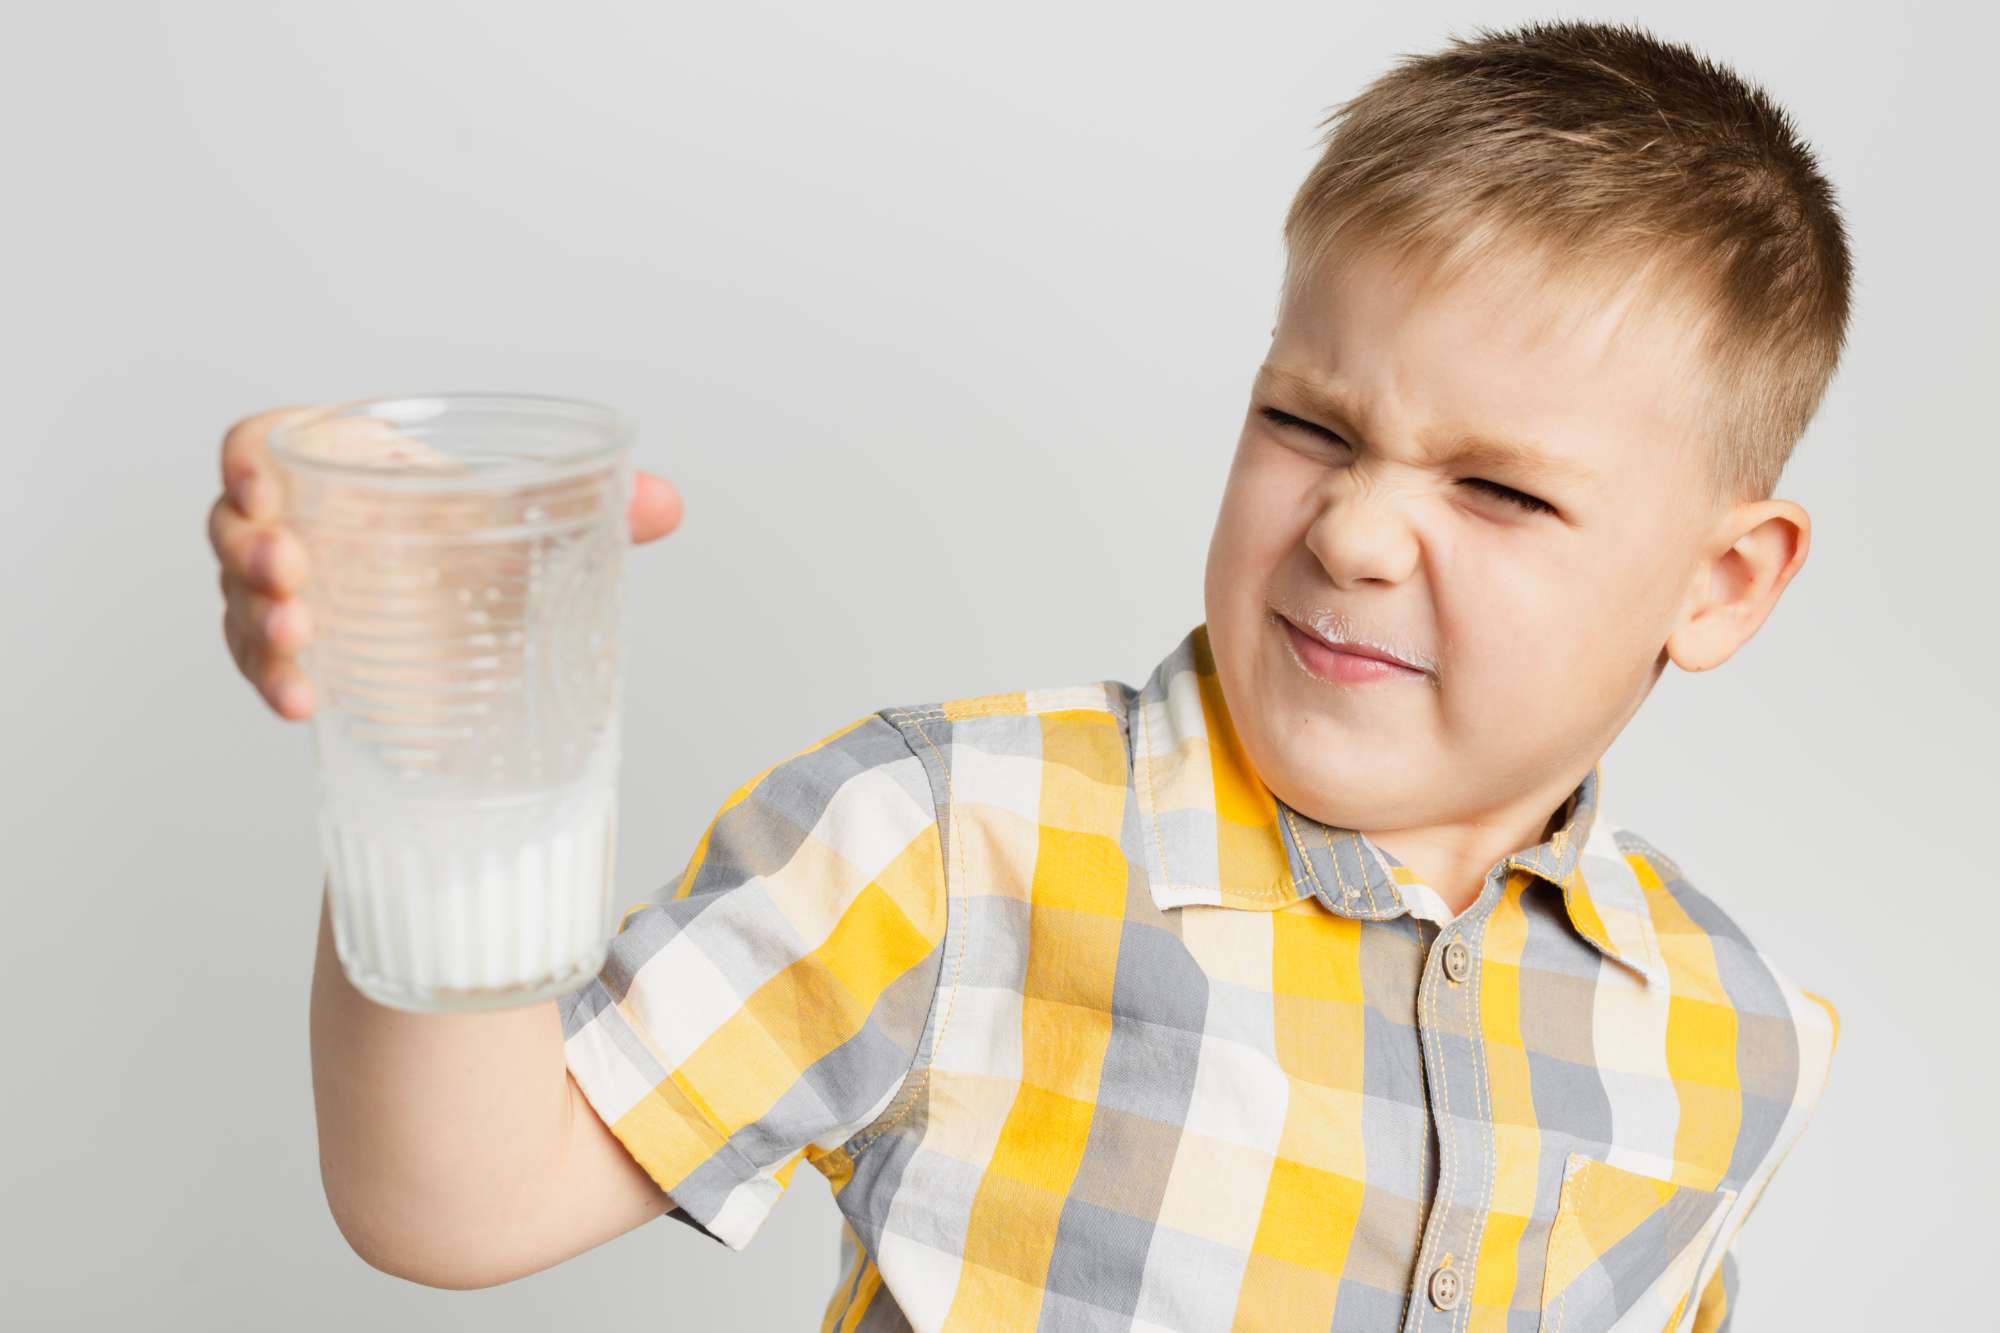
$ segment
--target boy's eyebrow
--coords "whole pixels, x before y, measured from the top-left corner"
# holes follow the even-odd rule
[[[1510,439],[1480,435],[1475,432],[1462,432],[1429,442],[1431,449],[1428,461],[1435,464],[1530,473],[1587,485],[1595,480],[1595,474],[1582,464],[1547,453],[1535,446]],[[1311,412],[1347,423],[1365,423],[1366,415],[1358,401],[1337,386],[1322,384],[1303,374],[1278,364],[1266,363],[1260,367],[1258,381],[1274,381]]]

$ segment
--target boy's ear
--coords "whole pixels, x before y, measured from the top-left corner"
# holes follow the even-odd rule
[[[1788,583],[1804,564],[1810,546],[1811,520],[1805,509],[1790,500],[1774,499],[1738,504],[1728,513],[1705,557],[1696,564],[1681,618],[1663,651],[1682,670],[1695,672],[1713,669],[1734,654],[1759,629]]]

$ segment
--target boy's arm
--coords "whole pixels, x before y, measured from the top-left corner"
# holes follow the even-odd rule
[[[941,982],[947,892],[937,800],[924,765],[894,723],[871,712],[763,771],[731,793],[704,832],[672,897],[625,915],[597,978],[557,1001],[477,1014],[412,1014],[378,1005],[357,993],[341,972],[324,903],[312,1006],[314,1084],[326,1194],[344,1237],[371,1266],[425,1285],[460,1289],[495,1285],[544,1269],[662,1215],[674,1216],[735,1250],[747,1245],[800,1161],[830,1151],[888,1112],[914,1061]]]
[[[417,1014],[378,1005],[354,989],[341,969],[323,896],[310,1016],[313,1081],[323,1185],[335,1222],[354,1251],[374,1268],[424,1285],[457,1289],[496,1285],[547,1268],[661,1215],[672,1203],[593,1113],[566,1069],[560,1014],[555,1001],[475,1014]]]

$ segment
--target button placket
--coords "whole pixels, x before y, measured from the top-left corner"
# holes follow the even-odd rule
[[[1417,1015],[1432,1124],[1436,1130],[1439,1165],[1402,1326],[1404,1333],[1452,1330],[1472,1282],[1474,1261],[1483,1228],[1493,1150],[1489,1109],[1483,1092],[1485,1055],[1479,1024],[1477,988],[1464,984],[1475,972],[1473,944],[1505,888],[1505,865],[1490,870],[1480,894],[1432,945],[1433,962],[1424,969],[1419,986]]]

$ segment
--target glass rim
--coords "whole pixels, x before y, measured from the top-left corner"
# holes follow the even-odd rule
[[[342,401],[273,425],[266,437],[267,450],[287,467],[332,475],[378,479],[399,477],[416,481],[461,479],[467,474],[520,470],[525,462],[545,463],[551,468],[566,470],[613,456],[635,443],[637,418],[607,404],[573,397],[506,391],[445,391],[371,396]],[[445,474],[389,463],[339,462],[300,453],[292,442],[295,433],[339,419],[379,419],[398,425],[417,424],[447,416],[454,410],[479,405],[578,420],[602,436],[599,441],[543,460],[508,459],[466,462],[461,469]]]

